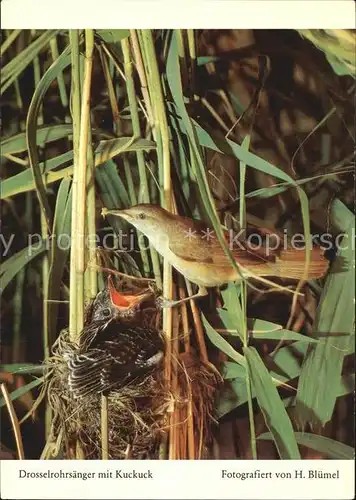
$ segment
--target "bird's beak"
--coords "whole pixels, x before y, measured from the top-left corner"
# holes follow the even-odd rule
[[[152,296],[153,292],[150,290],[141,294],[135,295],[123,294],[116,290],[115,286],[111,277],[109,277],[108,281],[108,285],[110,296],[111,301],[114,306],[120,311],[127,311],[132,309],[137,306],[146,299]]]
[[[118,216],[128,221],[130,221],[132,220],[132,216],[125,210],[114,210],[116,209],[110,210],[106,208],[103,208],[101,214],[104,217],[108,215],[111,215]]]

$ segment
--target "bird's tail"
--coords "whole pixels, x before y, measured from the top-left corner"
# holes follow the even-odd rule
[[[305,270],[305,263],[307,250],[303,249],[291,249],[282,250],[279,256],[274,263],[270,263],[269,266],[274,277],[295,279],[299,280],[303,278]],[[329,263],[324,254],[324,250],[318,247],[316,247],[311,249],[310,254],[310,258],[306,280],[318,279],[324,276],[328,269]]]

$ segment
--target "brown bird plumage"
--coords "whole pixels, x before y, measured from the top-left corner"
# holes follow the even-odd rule
[[[108,213],[119,216],[125,219],[147,236],[154,247],[175,268],[191,281],[200,287],[199,295],[206,295],[205,287],[220,286],[229,282],[241,279],[237,270],[233,268],[214,232],[202,222],[173,214],[158,206],[147,204],[140,204],[124,210],[104,210],[103,214]],[[238,265],[242,267],[242,273],[245,278],[252,274],[263,277],[269,276],[299,280],[304,276],[306,250],[293,248],[269,250],[262,246],[258,248],[243,242],[230,241],[230,234],[225,230],[225,237],[228,244],[233,243],[230,247],[233,256]],[[315,279],[324,276],[328,267],[328,262],[324,257],[322,248],[312,248],[310,252],[310,260],[307,279]]]

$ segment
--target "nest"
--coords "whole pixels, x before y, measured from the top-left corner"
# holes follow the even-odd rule
[[[155,459],[159,458],[190,459],[210,458],[208,451],[212,443],[213,407],[217,387],[221,379],[216,369],[211,365],[204,364],[192,345],[189,352],[178,352],[183,346],[183,340],[178,333],[178,344],[176,349],[169,349],[173,355],[169,358],[171,365],[169,382],[165,378],[167,372],[162,365],[154,370],[131,381],[124,386],[113,390],[105,398],[106,413],[103,412],[103,399],[100,392],[76,399],[69,388],[67,359],[76,352],[78,346],[70,340],[68,332],[64,329],[53,346],[53,355],[48,361],[48,374],[46,378],[46,388],[47,396],[53,415],[50,437],[41,458],[51,458],[60,452],[64,459],[72,459],[80,457],[88,459],[99,459],[103,457],[102,448],[102,420],[107,420],[108,447],[108,459]],[[134,320],[145,326],[156,328],[160,319],[155,306],[140,309]],[[90,314],[92,310],[89,306],[86,312],[86,323],[90,323]]]
[[[179,459],[196,458],[211,458],[209,450],[212,444],[213,406],[219,377],[215,371],[202,363],[198,355],[193,350],[189,353],[181,353],[174,368],[177,372],[177,387],[168,389],[164,383],[162,367],[116,390],[111,391],[107,397],[107,421],[109,444],[108,454],[110,459],[152,459],[165,458],[169,455],[173,458]],[[82,458],[91,459],[102,459],[102,399],[100,394],[91,395],[78,399],[74,398],[68,387],[68,368],[65,359],[78,349],[77,345],[70,342],[68,332],[63,331],[53,347],[53,355],[48,361],[49,368],[46,383],[47,397],[53,413],[50,442],[41,458],[49,458],[59,452],[64,459],[73,459],[78,457],[78,443]],[[162,452],[161,443],[167,443],[167,436],[174,445],[174,452]]]
[[[159,445],[165,425],[165,415],[171,396],[165,391],[162,376],[162,370],[157,370],[132,381],[125,386],[109,393],[107,397],[107,421],[109,444],[109,459],[153,459],[158,458]],[[102,398],[100,394],[92,394],[78,399],[74,398],[68,387],[68,368],[65,359],[78,348],[76,344],[70,342],[68,332],[63,331],[54,345],[53,356],[49,360],[49,369],[47,383],[47,394],[49,403],[53,411],[53,416],[51,432],[51,442],[57,442],[56,449],[60,448],[63,456],[68,459],[76,458],[78,442],[86,459],[98,459],[102,457],[102,437],[101,424]]]

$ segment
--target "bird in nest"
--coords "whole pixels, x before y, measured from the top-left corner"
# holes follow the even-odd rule
[[[69,388],[75,399],[95,394],[102,393],[106,394],[113,390],[123,386],[158,366],[163,357],[164,345],[161,335],[155,328],[151,328],[137,324],[133,319],[137,316],[141,303],[153,293],[150,292],[137,295],[125,295],[117,291],[110,277],[107,285],[95,298],[87,313],[84,329],[81,335],[78,349],[66,356],[69,375],[68,376]]]

